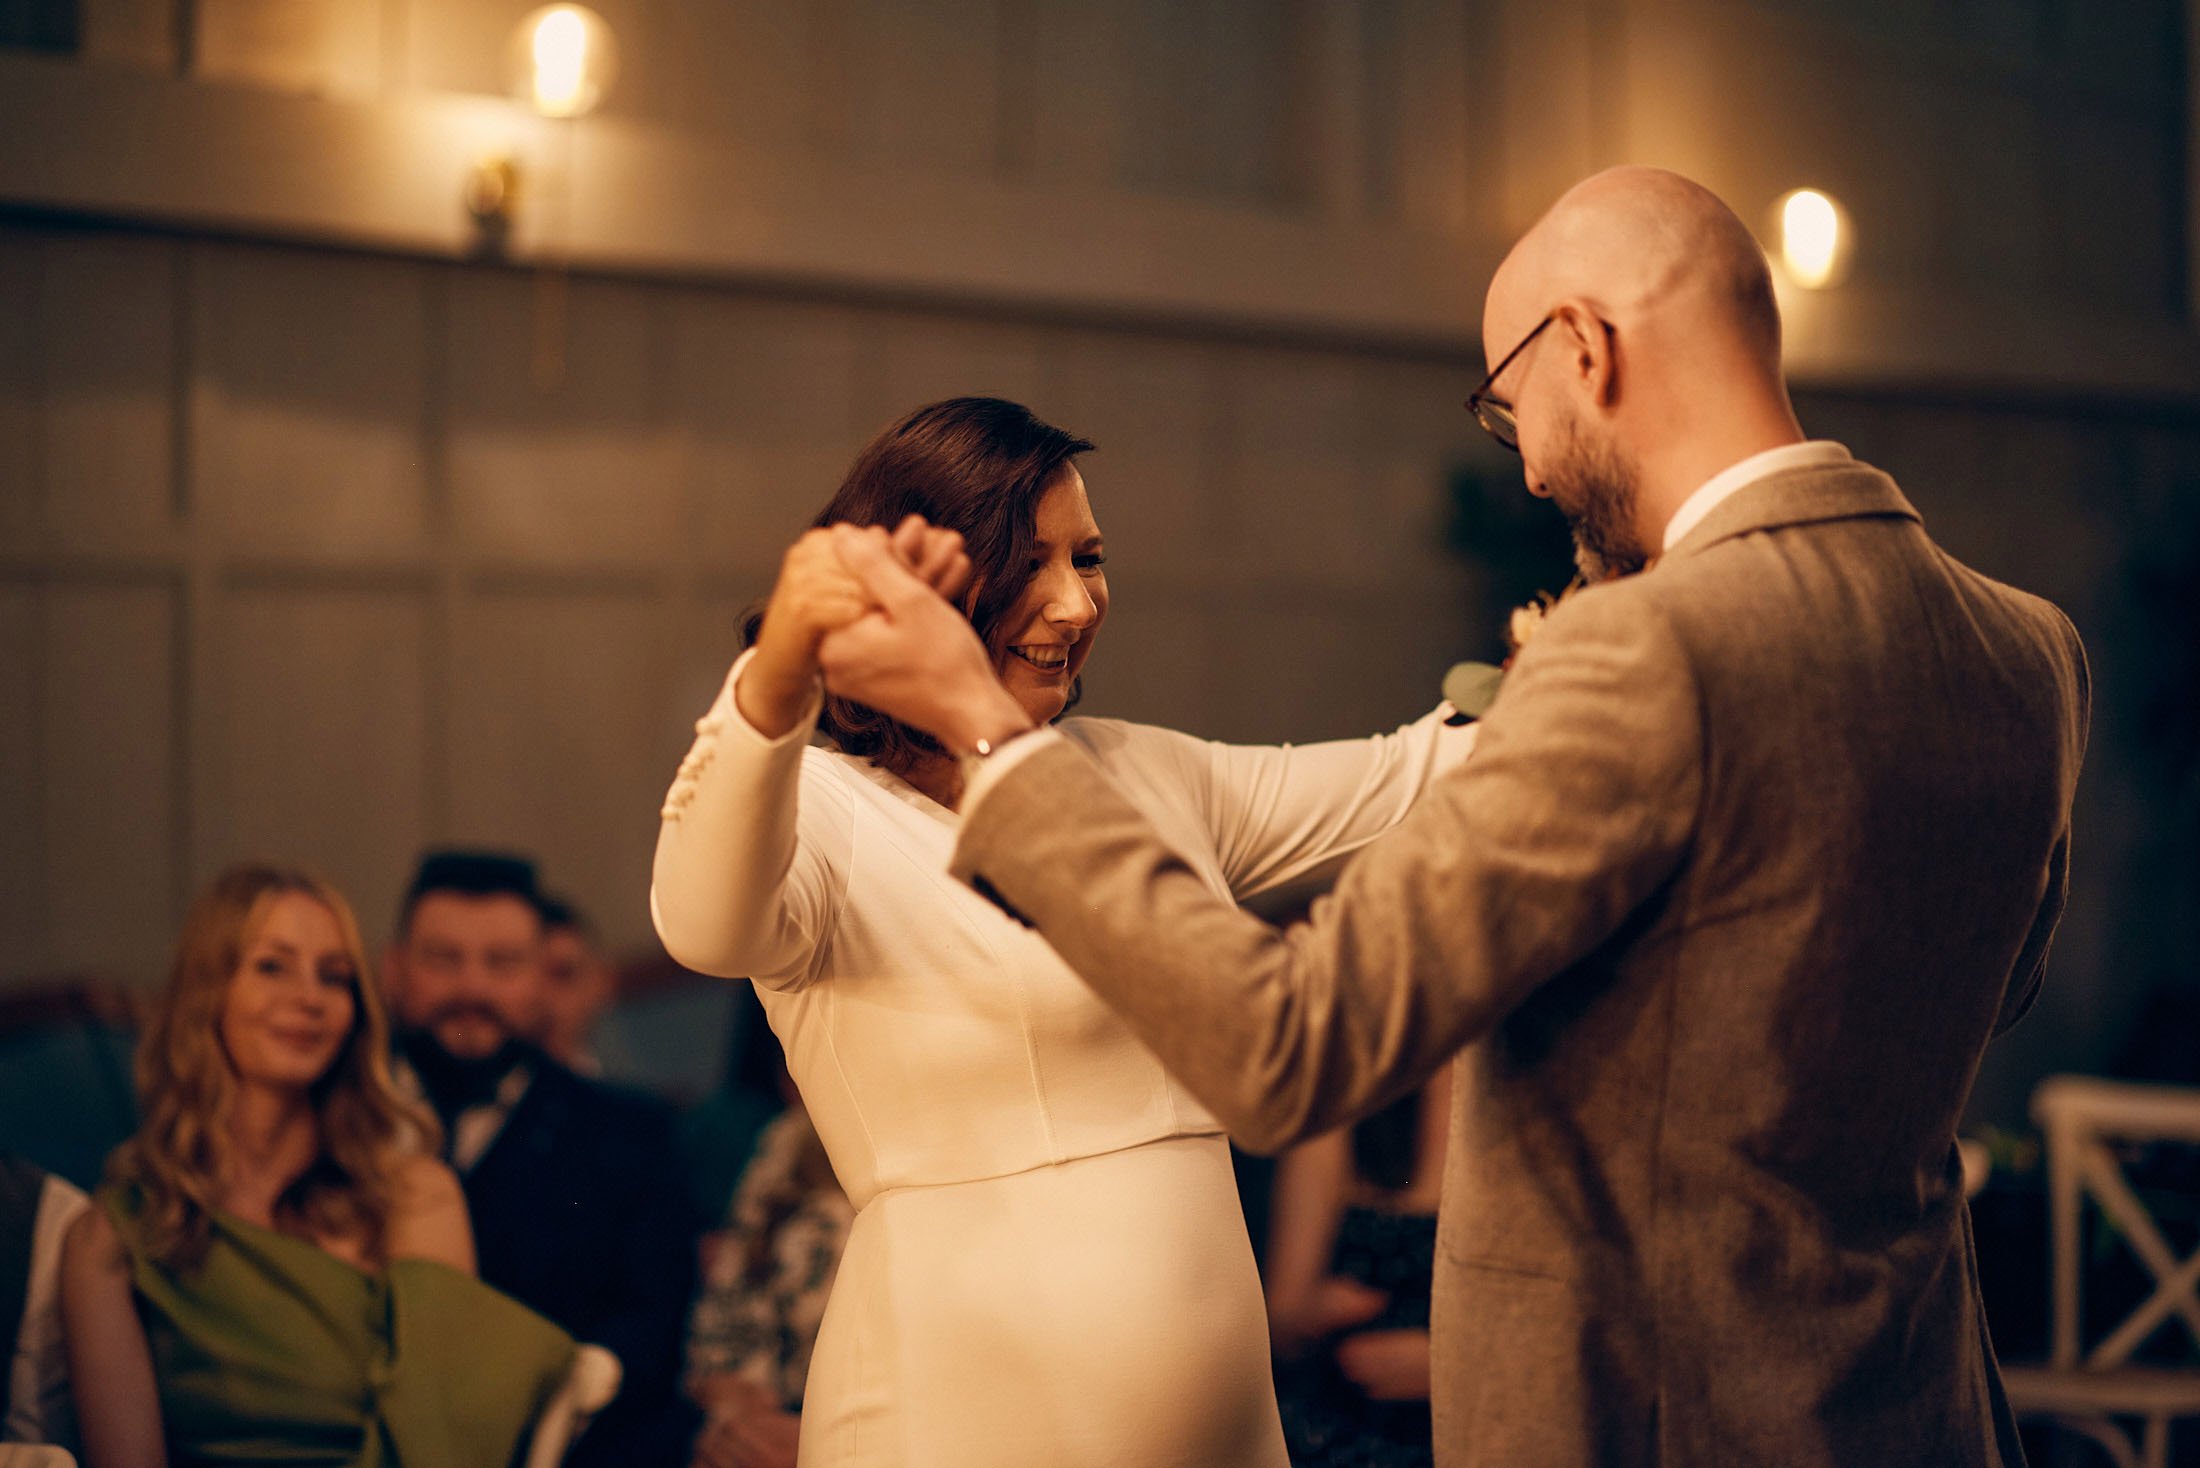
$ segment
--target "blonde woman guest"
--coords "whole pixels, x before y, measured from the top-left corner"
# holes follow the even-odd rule
[[[465,1202],[451,1171],[420,1151],[436,1124],[391,1088],[387,1020],[366,972],[357,925],[341,895],[308,873],[267,865],[242,865],[225,872],[189,911],[137,1061],[144,1123],[109,1163],[109,1180],[63,1245],[63,1306],[86,1468],[169,1468],[222,1464],[503,1466],[572,1359],[564,1333],[476,1280]]]

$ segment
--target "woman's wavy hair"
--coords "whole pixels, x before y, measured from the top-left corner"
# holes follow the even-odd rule
[[[395,1175],[406,1154],[437,1149],[441,1131],[431,1114],[403,1098],[391,1082],[388,1019],[376,985],[368,980],[364,948],[354,914],[338,891],[305,870],[250,862],[229,868],[191,905],[176,943],[166,987],[139,1044],[135,1070],[144,1120],[108,1167],[111,1181],[137,1191],[144,1249],[166,1267],[189,1267],[204,1258],[231,1155],[230,1113],[237,1085],[233,1065],[220,1036],[220,1020],[231,982],[272,902],[289,893],[319,902],[335,919],[355,975],[353,1024],[330,1068],[310,1087],[320,1139],[315,1159],[275,1202],[276,1222],[309,1234],[362,1237],[369,1257],[382,1257],[395,1196]]]
[[[1037,505],[1061,468],[1094,444],[1043,421],[1017,403],[990,397],[958,397],[920,407],[882,431],[860,452],[838,490],[812,523],[818,528],[840,522],[891,527],[913,513],[962,535],[974,574],[962,607],[990,652],[997,657],[1014,630],[1002,624],[1030,581]],[[924,733],[852,700],[827,697],[818,727],[842,749],[903,775],[940,746]],[[744,645],[753,645],[761,629],[764,611],[756,609],[743,622]],[[1069,703],[1073,707],[1082,689],[1073,685]]]

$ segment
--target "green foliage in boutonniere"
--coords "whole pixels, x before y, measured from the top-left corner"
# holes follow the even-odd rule
[[[1505,630],[1508,655],[1501,666],[1475,661],[1454,664],[1442,682],[1443,697],[1468,718],[1481,718],[1495,701],[1506,670],[1535,634],[1550,611],[1584,584],[1578,577],[1558,594],[1539,592],[1510,613]]]

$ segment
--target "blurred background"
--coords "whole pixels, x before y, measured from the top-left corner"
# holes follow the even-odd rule
[[[75,1109],[8,1086],[5,1047],[66,1007],[154,984],[186,898],[230,859],[261,852],[313,864],[354,898],[376,943],[421,847],[455,841],[525,850],[596,919],[628,982],[598,1047],[612,1073],[691,1100],[717,1081],[726,1029],[723,987],[671,973],[653,946],[645,898],[660,795],[736,648],[735,622],[868,435],[908,407],[952,393],[1001,393],[1101,444],[1084,466],[1110,545],[1115,607],[1084,708],[1241,740],[1303,739],[1393,726],[1429,706],[1449,662],[1494,653],[1511,602],[1566,578],[1562,532],[1459,406],[1480,375],[1479,300],[1504,247],[1572,180],[1613,162],[1659,163],[1706,181],[1779,248],[1778,201],[1807,186],[1839,206],[1838,268],[1783,267],[1793,373],[1805,426],[1893,472],[1957,556],[2064,606],[2088,641],[2097,700],[2070,905],[2039,1008],[1988,1060],[1977,1120],[2016,1129],[2034,1081],[2055,1069],[2200,1078],[2200,389],[2194,3],[2161,0],[596,0],[602,26],[543,55],[524,0],[0,0],[0,1108]]]

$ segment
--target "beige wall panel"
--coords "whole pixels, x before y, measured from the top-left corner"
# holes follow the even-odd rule
[[[694,722],[702,717],[717,696],[740,649],[739,624],[749,605],[769,592],[769,578],[760,574],[729,585],[715,586],[692,604],[675,637],[673,668],[665,697],[655,712],[657,746],[661,754],[657,793],[661,796],[671,782],[678,761],[692,742]]]
[[[176,0],[81,0],[82,56],[92,62],[160,72],[173,71],[175,64]]]
[[[0,983],[41,974],[50,962],[43,918],[47,869],[42,840],[39,683],[36,657],[41,644],[38,593],[31,583],[0,581]]]
[[[1491,236],[1510,239],[1524,230],[1570,185],[1597,167],[1619,160],[1610,151],[1619,144],[1601,136],[1612,130],[1608,119],[1619,103],[1595,64],[1588,0],[1489,0],[1484,12],[1492,44],[1506,60],[1495,92],[1500,116],[1496,127],[1497,217],[1484,223]]]
[[[2059,68],[2106,99],[2122,99],[2143,106],[2149,101],[2174,107],[2178,93],[2184,32],[2181,11],[2189,15],[2189,0],[2059,0],[2060,20],[2052,28],[2052,51]]]
[[[1232,578],[1294,580],[1316,587],[1372,585],[1395,579],[1404,534],[1378,506],[1383,496],[1371,475],[1364,419],[1364,362],[1344,355],[1248,348],[1229,354],[1229,449],[1220,477],[1227,518],[1222,534]]]
[[[679,537],[680,446],[666,425],[666,294],[644,287],[572,280],[563,288],[528,274],[465,270],[451,275],[448,434],[449,470],[457,524],[471,546],[486,554],[549,562],[641,562],[670,553]],[[538,377],[538,332],[559,349],[563,370]]]
[[[696,536],[690,550],[711,567],[775,568],[780,554],[831,495],[869,429],[857,410],[857,380],[863,369],[857,313],[844,308],[694,294],[681,297],[672,311],[672,415],[685,443]]]
[[[1222,519],[1217,477],[1225,436],[1220,359],[1214,349],[1159,339],[1095,332],[1061,333],[1047,349],[1046,395],[1061,426],[1100,445],[1082,464],[1096,518],[1108,538],[1111,577],[1157,570],[1181,576],[1210,571],[1218,557],[1231,556],[1221,539]]]
[[[1311,199],[1312,183],[1296,145],[1295,122],[1306,74],[1300,65],[1294,8],[1267,0],[1128,0],[1119,6],[1123,70],[1117,78],[1124,119],[1118,181],[1136,191],[1245,202],[1279,208],[1304,207]]]
[[[1858,242],[1853,274],[1859,282],[1914,283],[1926,276],[1933,254],[1932,211],[1915,203],[1933,197],[1938,187],[1934,89],[1876,48],[1853,42],[1835,27],[1705,5],[1677,8],[1660,24],[1629,31],[1627,132],[1631,160],[1674,168],[1706,183],[1761,234],[1772,202],[1791,188],[1814,185],[1838,196],[1855,218]],[[1755,119],[1780,117],[1777,130],[1759,126]]]
[[[2036,291],[2048,289],[2046,225],[2039,203],[2046,197],[2046,161],[2055,128],[2031,90],[1980,86],[1947,95],[1937,110],[1941,119],[1933,146],[1947,175],[1961,184],[1941,192],[1934,202],[1937,268],[1946,278],[1965,283],[1971,290]]]
[[[357,907],[371,944],[390,929],[395,900],[425,838],[430,620],[423,590],[247,583],[227,592],[220,618],[220,685],[213,695],[219,717],[222,809],[201,812],[210,837],[199,848],[221,860],[263,857],[306,864],[332,880]]]
[[[165,585],[56,583],[44,589],[39,643],[43,692],[40,746],[43,849],[46,866],[50,954],[57,963],[98,968],[138,982],[153,979],[176,913],[177,764],[176,607],[173,589]]]
[[[1939,16],[1949,36],[1975,64],[1981,62],[2012,73],[2036,66],[2049,35],[2049,13],[2057,0],[1944,0]]]
[[[1165,579],[1135,568],[1110,576],[1112,606],[1083,675],[1085,694],[1077,713],[1128,719],[1213,738],[1224,723],[1222,710],[1236,692],[1229,680],[1254,678],[1272,650],[1270,643],[1233,644],[1220,640],[1213,588]]]
[[[419,544],[425,529],[426,272],[421,266],[366,258],[207,245],[194,260],[193,496],[233,545],[249,550],[310,550],[339,555],[401,549]]]
[[[849,147],[855,162],[928,172],[991,174],[1000,156],[1001,0],[932,0],[917,6],[902,0],[844,0],[846,24],[839,37],[848,48]]]
[[[817,99],[812,82],[816,5],[807,0],[718,0],[659,15],[679,64],[660,103],[681,127],[776,151],[790,151],[807,143],[811,136],[811,110]]]
[[[1042,399],[1048,337],[1037,328],[927,314],[880,314],[865,318],[861,346],[866,362],[860,376],[856,407],[861,442],[918,406],[953,396],[979,395],[1004,397],[1025,404],[1043,417],[1051,410]]]
[[[1501,111],[1497,91],[1503,74],[1488,13],[1497,8],[1486,0],[1395,0],[1363,11],[1369,67],[1362,87],[1368,116],[1370,193],[1381,214],[1418,228],[1469,239],[1488,230],[1493,221],[1494,147]]]
[[[211,79],[242,81],[290,90],[356,97],[373,96],[382,86],[383,0],[195,0],[191,11],[195,22],[194,55],[196,73]]]
[[[1480,381],[1486,368],[1478,356],[1469,362],[1370,360],[1360,368],[1367,438],[1377,449],[1445,468],[1460,462],[1475,462],[1490,470],[1508,470],[1517,477],[1520,461],[1496,446],[1464,407],[1465,397]]]
[[[1433,598],[1331,599],[1293,589],[1275,592],[1263,601],[1234,601],[1210,623],[1214,646],[1235,653],[1218,659],[1215,668],[1218,716],[1215,737],[1247,742],[1295,742],[1362,735],[1393,728],[1430,710],[1439,700],[1442,675],[1457,657],[1456,609]]]
[[[1129,100],[1116,79],[1124,66],[1119,8],[1109,0],[1030,0],[1033,87],[1028,140],[1012,132],[1006,139],[1013,157],[1026,158],[1032,178],[1047,185],[1080,190],[1112,186],[1120,170]]]
[[[648,876],[661,800],[687,736],[687,726],[664,727],[660,617],[650,601],[613,594],[514,591],[476,594],[464,605],[456,638],[450,761],[453,839],[521,849],[540,860],[546,882],[575,894],[618,948],[646,940]]]
[[[406,85],[426,89],[505,95],[510,85],[508,49],[519,21],[536,6],[533,0],[437,0],[427,3],[405,3],[401,21],[402,73]]]
[[[1454,477],[1467,470],[1500,493],[1529,501],[1519,458],[1498,448],[1463,408],[1464,396],[1481,377],[1481,363],[1377,363],[1364,367],[1368,445],[1365,477],[1368,513],[1387,528],[1401,574],[1458,604],[1465,616],[1478,570],[1450,547]],[[1468,656],[1498,633],[1495,628],[1467,625],[1460,657]]]
[[[1225,474],[1232,514],[1226,544],[1235,549],[1226,576],[1248,575],[1292,581],[1314,588],[1371,587],[1397,580],[1402,570],[1398,550],[1407,535],[1387,504],[1394,492],[1364,454],[1289,454],[1261,448],[1234,459]]]
[[[2160,129],[2129,121],[2116,112],[2088,109],[2053,114],[2052,128],[2058,144],[2050,160],[2046,206],[2050,211],[2048,277],[2059,295],[2166,315],[2180,308],[2177,287],[2180,265],[2173,250],[2180,202],[2178,151]]]
[[[36,326],[43,253],[42,236],[26,230],[0,227],[0,545],[18,544],[29,538],[39,518],[40,345]]]
[[[176,322],[176,244],[132,235],[86,236],[58,234],[48,237],[40,317],[44,364],[43,501],[47,525],[61,543],[106,545],[156,535],[174,521]]]

